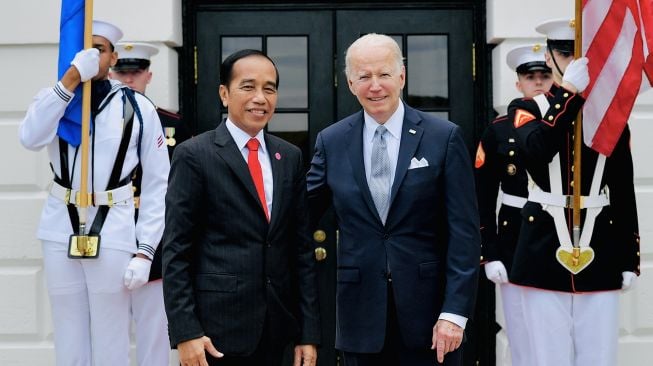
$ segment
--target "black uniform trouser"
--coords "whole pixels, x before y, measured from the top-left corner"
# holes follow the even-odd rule
[[[386,327],[386,332],[384,344],[380,353],[361,353],[343,352],[344,366],[431,366],[436,365],[457,366],[462,365],[462,346],[455,351],[451,353],[446,354],[443,365],[437,362],[435,351],[428,349],[421,349],[417,350],[408,348],[405,344],[400,334],[396,308],[392,286],[392,282],[388,280],[388,295]]]

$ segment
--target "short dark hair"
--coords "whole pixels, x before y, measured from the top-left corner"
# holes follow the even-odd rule
[[[234,64],[239,60],[248,57],[254,56],[263,57],[268,60],[273,64],[275,70],[276,76],[276,86],[278,89],[279,83],[279,73],[275,63],[272,59],[262,52],[258,50],[250,49],[244,49],[235,52],[231,54],[221,63],[220,70],[220,85],[223,85],[227,87],[233,78],[233,72],[232,72]]]

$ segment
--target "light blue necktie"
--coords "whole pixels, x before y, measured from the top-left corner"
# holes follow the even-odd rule
[[[372,197],[378,213],[383,223],[385,224],[389,208],[391,181],[391,174],[390,161],[387,149],[386,138],[387,128],[382,125],[377,127],[374,135],[371,159],[371,170],[369,186]]]

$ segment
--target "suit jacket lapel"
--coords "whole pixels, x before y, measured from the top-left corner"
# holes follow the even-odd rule
[[[373,213],[379,222],[381,221],[371,195],[367,181],[364,163],[363,140],[363,132],[364,120],[363,113],[361,110],[351,123],[350,133],[348,135],[348,153],[353,172],[354,178],[360,189],[363,194],[363,199],[372,213]]]
[[[250,174],[249,169],[241,153],[231,135],[226,127],[226,124],[223,122],[216,128],[214,141],[217,146],[217,152],[231,169],[239,180],[255,201],[259,203],[261,215],[265,216],[252,178]]]
[[[271,165],[273,180],[273,195],[271,211],[271,220],[269,230],[271,231],[279,218],[280,207],[282,203],[281,193],[282,189],[283,178],[285,174],[284,167],[282,160],[283,155],[280,151],[280,146],[275,142],[268,138],[266,133],[265,135],[266,145]],[[276,159],[278,155],[279,159]]]
[[[401,135],[401,139],[394,182],[393,183],[391,191],[390,206],[391,207],[398,190],[401,185],[406,174],[412,158],[413,158],[421,140],[423,133],[423,129],[419,126],[421,119],[418,115],[415,110],[404,104],[405,108],[405,112]]]

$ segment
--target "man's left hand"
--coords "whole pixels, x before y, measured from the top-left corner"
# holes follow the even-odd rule
[[[317,350],[315,345],[297,345],[294,349],[294,361],[293,366],[315,366],[317,357]]]
[[[141,287],[148,282],[150,269],[152,262],[150,259],[141,254],[137,254],[136,256],[131,259],[125,272],[123,278],[124,285],[130,290],[134,290]]]
[[[459,348],[462,342],[463,336],[463,329],[454,323],[443,319],[439,319],[433,328],[432,344],[431,349],[436,351],[437,360],[440,364],[444,362],[444,357],[447,353],[452,352]]]

